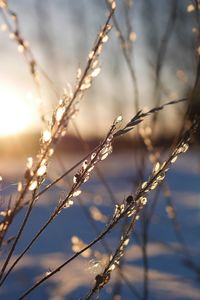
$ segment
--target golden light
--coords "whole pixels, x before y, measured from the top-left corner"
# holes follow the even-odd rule
[[[0,90],[0,136],[5,136],[14,135],[26,131],[30,129],[34,126],[34,119],[36,119],[34,110],[31,104],[28,100],[22,98],[17,92],[10,88],[1,87]]]

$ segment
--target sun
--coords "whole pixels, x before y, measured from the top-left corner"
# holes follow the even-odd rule
[[[17,92],[10,88],[7,88],[3,87],[5,88],[0,88],[0,136],[4,136],[15,135],[15,134],[24,132],[30,129],[34,126],[34,111],[29,101],[27,101],[20,96]]]

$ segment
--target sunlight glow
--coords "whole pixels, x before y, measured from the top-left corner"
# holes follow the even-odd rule
[[[32,127],[33,127],[34,119],[34,110],[28,100],[24,99],[17,94],[17,92],[10,88],[7,88],[1,87],[0,92],[0,108],[1,106],[0,113],[0,136],[7,136],[12,135],[26,131]]]

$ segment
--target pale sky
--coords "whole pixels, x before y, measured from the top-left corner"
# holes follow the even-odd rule
[[[103,1],[95,0],[58,0],[54,1],[50,0],[41,1],[37,0],[10,0],[9,4],[11,9],[16,12],[19,18],[22,36],[27,39],[37,60],[55,83],[62,94],[62,88],[66,86],[67,82],[73,84],[79,63],[84,67],[88,53],[92,47],[97,33],[106,18],[106,9]],[[122,114],[126,121],[135,114],[134,105],[133,87],[130,75],[121,50],[119,42],[116,36],[116,31],[114,27],[100,59],[102,70],[91,90],[87,92],[81,105],[78,120],[83,131],[89,134],[97,133],[102,134],[109,126],[118,114]],[[40,122],[38,112],[40,108],[36,91],[27,66],[22,56],[18,53],[16,44],[9,39],[7,32],[0,32],[0,49],[1,53],[0,70],[0,95],[1,107],[8,109],[7,102],[14,110],[13,101],[17,101],[20,108],[25,103],[23,112],[17,114],[20,120],[23,114],[28,128],[38,129]],[[165,32],[167,23],[170,13],[171,6],[163,11],[162,6],[167,2],[160,0],[160,6],[154,6],[155,18],[150,25],[148,35],[145,22],[146,14],[145,1],[135,1],[130,14],[132,29],[136,34],[137,38],[133,45],[133,53],[132,57],[135,67],[138,84],[140,100],[140,107],[146,106],[153,107],[153,101],[156,54],[147,48],[147,39],[152,36],[154,40],[158,39],[158,47]],[[186,86],[191,86],[194,79],[194,68],[195,62],[191,60],[191,56],[187,49],[178,48],[179,52],[177,55],[177,46],[175,42],[176,30],[180,36],[180,41],[176,42],[181,44],[181,34],[180,25],[182,21],[182,16],[178,16],[179,20],[170,39],[162,72],[162,84],[169,95],[162,95],[162,101],[173,100],[169,97],[176,98],[184,96]],[[51,114],[53,104],[58,100],[44,81],[42,81],[43,106],[47,114]],[[181,8],[189,24],[183,28],[182,33],[191,30],[192,16],[186,12],[188,1],[182,1]],[[119,5],[116,14],[125,35],[127,30],[125,23],[123,6]],[[177,77],[176,70],[185,71],[187,80],[183,84]],[[168,109],[170,116],[174,116],[172,110]],[[154,26],[157,32],[152,34]],[[96,128],[90,125],[95,122]],[[4,116],[9,113],[5,111]],[[6,116],[3,121],[6,122]]]

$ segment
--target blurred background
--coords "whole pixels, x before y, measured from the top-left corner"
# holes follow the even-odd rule
[[[180,1],[174,0],[165,1],[145,0],[137,1],[126,0],[118,2],[118,7],[115,18],[114,27],[100,59],[102,70],[92,87],[85,95],[80,107],[80,111],[75,120],[78,128],[84,138],[90,140],[103,136],[115,117],[122,114],[126,122],[135,114],[138,109],[156,106],[169,100],[174,100],[187,96],[190,92],[194,85],[197,72],[199,32],[197,28],[198,22],[198,13],[194,9],[193,2],[184,0]],[[74,86],[76,75],[76,71],[79,65],[83,68],[86,64],[87,56],[93,45],[96,37],[106,18],[107,11],[105,1],[95,0],[91,1],[85,0],[73,1],[67,0],[47,1],[31,0],[9,0],[9,6],[19,17],[21,34],[29,43],[36,60],[54,84],[54,88],[41,76],[41,93],[39,97],[24,57],[17,50],[17,44],[10,38],[2,20],[0,36],[1,40],[0,47],[1,54],[0,67],[0,127],[1,153],[9,151],[11,140],[16,146],[16,136],[25,149],[29,143],[23,143],[29,138],[32,142],[32,148],[38,138],[41,127],[40,114],[41,102],[43,111],[49,118],[63,91],[68,85]],[[156,134],[163,136],[163,130],[166,137],[173,135],[178,129],[185,110],[185,103],[167,109],[159,114],[159,122],[155,129]],[[69,135],[73,137],[77,133],[72,125],[69,130]],[[127,53],[129,58],[129,66],[125,57]],[[130,63],[134,73],[130,72]],[[122,33],[123,40],[119,39]],[[55,87],[57,94],[53,93]]]

